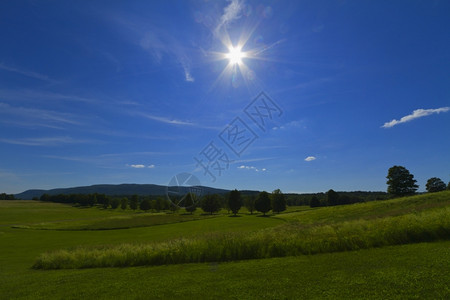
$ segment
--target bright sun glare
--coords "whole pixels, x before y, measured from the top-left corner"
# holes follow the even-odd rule
[[[241,47],[235,47],[231,46],[229,49],[229,52],[226,54],[226,58],[229,59],[229,63],[232,65],[241,64],[242,62],[242,58],[244,58],[246,56],[244,52],[241,51]]]

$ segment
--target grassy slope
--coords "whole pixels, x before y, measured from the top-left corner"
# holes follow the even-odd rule
[[[189,222],[123,230],[99,231],[62,231],[13,229],[7,226],[0,226],[0,298],[79,298],[83,297],[110,298],[114,296],[129,298],[133,295],[139,298],[157,297],[214,298],[227,296],[238,298],[259,298],[263,294],[270,298],[316,297],[320,298],[351,297],[387,298],[403,297],[449,298],[450,292],[447,283],[450,279],[448,268],[450,242],[428,243],[339,253],[216,264],[191,264],[170,266],[79,270],[38,271],[29,269],[35,258],[44,251],[83,245],[113,244],[127,242],[158,241],[181,236],[194,236],[198,233],[252,230],[274,226],[281,223],[281,219],[247,216],[239,218],[220,217]],[[341,210],[337,215],[342,220],[353,220],[362,215],[369,218],[407,208],[419,210],[424,206],[449,206],[449,194],[442,193],[431,199],[416,197],[340,207],[316,209],[282,214],[278,216],[287,219],[298,219],[307,222],[333,222],[332,210]],[[79,209],[57,204],[37,203],[23,202],[11,204],[0,200],[0,224],[23,224],[65,219],[92,219],[94,223],[101,217],[116,216],[129,213],[106,211],[95,209]],[[426,203],[435,200],[433,204]]]

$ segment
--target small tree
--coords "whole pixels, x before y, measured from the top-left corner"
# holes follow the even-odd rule
[[[269,195],[267,192],[264,191],[259,194],[257,199],[255,205],[256,210],[263,213],[264,217],[271,209],[271,203]]]
[[[332,189],[330,189],[327,193],[327,199],[328,205],[333,206],[338,205],[339,203],[339,194]]]
[[[236,215],[242,206],[242,202],[241,195],[239,191],[235,189],[236,190],[231,191],[228,196],[228,206],[234,215]]]
[[[310,207],[320,207],[321,204],[320,203],[319,198],[318,200],[317,196],[314,195],[314,197],[313,195],[310,201]]]
[[[392,166],[388,171],[387,180],[388,187],[387,192],[395,196],[402,196],[414,194],[418,188],[417,182],[414,177],[405,167],[401,166]]]
[[[281,191],[280,189],[277,189],[272,192],[272,197],[271,201],[272,209],[274,212],[279,213],[286,210],[286,200],[285,196]]]
[[[245,197],[244,201],[244,205],[251,214],[255,211],[256,197],[255,195],[250,195],[246,197]]]
[[[112,209],[117,209],[119,206],[121,202],[122,201],[118,198],[114,198],[112,199],[110,204]]]
[[[427,180],[426,187],[427,191],[431,193],[434,192],[444,191],[446,189],[446,185],[445,184],[440,178],[434,177]]]
[[[121,204],[120,205],[122,210],[125,210],[127,208],[128,204],[128,199],[127,197],[123,197],[121,200]]]
[[[185,198],[184,200],[185,210],[191,214],[197,209],[195,201],[195,194],[189,193],[188,193]]]
[[[169,201],[161,197],[157,197],[155,203],[154,208],[157,212],[161,212],[159,211],[167,209],[169,208]]]
[[[447,190],[450,190],[450,181],[449,181],[447,186]]]
[[[219,197],[217,194],[214,194],[210,195],[205,195],[201,203],[201,207],[203,211],[208,213],[212,214],[219,211],[221,207],[221,205]]]
[[[104,209],[107,209],[110,205],[111,199],[107,196],[105,196],[103,200],[103,204],[102,205]]]
[[[138,195],[133,195],[131,198],[129,205],[132,210],[136,210],[139,206],[139,200]]]
[[[95,194],[91,195],[89,195],[89,198],[88,203],[89,201],[89,206],[91,206],[91,207],[97,204],[98,202],[97,195]]]
[[[140,209],[147,212],[147,211],[151,209],[151,203],[149,199],[144,199],[140,204]]]

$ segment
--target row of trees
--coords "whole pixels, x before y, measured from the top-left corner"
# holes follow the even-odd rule
[[[393,196],[405,196],[415,194],[419,187],[417,184],[417,180],[414,179],[414,175],[409,172],[405,167],[401,166],[393,166],[388,170],[388,174],[386,178],[388,179],[387,183],[388,187],[387,192]],[[450,181],[446,187],[445,183],[441,179],[436,177],[433,177],[427,180],[426,187],[427,192],[437,192],[442,191],[446,189],[450,190]]]
[[[270,194],[264,191],[256,195],[249,195],[243,196],[240,191],[235,189],[223,197],[217,194],[212,194],[206,195],[201,199],[197,201],[196,196],[190,193],[186,195],[183,203],[187,211],[192,213],[199,207],[206,213],[214,214],[223,208],[234,214],[236,216],[241,208],[244,206],[252,214],[257,210],[265,215],[271,210],[275,213],[279,213],[286,210],[286,200],[284,194],[278,189],[274,191]]]

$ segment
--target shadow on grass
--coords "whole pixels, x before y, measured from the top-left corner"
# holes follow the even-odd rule
[[[237,215],[230,215],[227,217],[241,217],[243,216]]]

